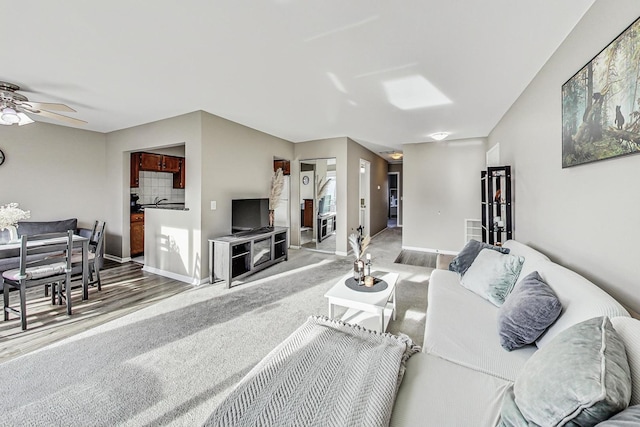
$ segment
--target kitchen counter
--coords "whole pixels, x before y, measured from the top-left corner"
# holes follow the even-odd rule
[[[146,209],[154,209],[177,210],[181,210],[188,211],[189,209],[185,207],[185,203],[162,203],[158,205],[153,204],[141,205],[141,210],[143,211]]]

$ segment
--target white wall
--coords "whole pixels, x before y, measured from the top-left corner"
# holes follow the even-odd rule
[[[583,274],[636,311],[640,311],[640,289],[637,246],[640,239],[640,194],[638,190],[640,155],[630,156],[565,169],[561,167],[562,133],[561,86],[640,15],[640,3],[636,0],[597,0],[489,136],[490,146],[499,143],[503,163],[512,164],[515,178],[515,237],[540,249],[554,260]]]
[[[407,144],[403,146],[404,155],[403,170],[404,174],[403,207],[403,247],[450,252],[461,250],[464,240],[464,218],[479,218],[481,214],[480,172],[485,168],[486,141],[482,139],[466,139],[468,140],[447,141],[416,144]]]
[[[6,156],[6,161],[0,168],[0,206],[14,201],[20,204],[20,208],[31,211],[31,221],[43,221],[73,218],[78,218],[79,227],[91,227],[96,219],[105,219],[104,209],[108,201],[104,198],[106,168],[105,163],[106,139],[104,134],[39,122],[24,126],[3,126],[0,130],[0,147]],[[110,225],[106,224],[109,232]]]

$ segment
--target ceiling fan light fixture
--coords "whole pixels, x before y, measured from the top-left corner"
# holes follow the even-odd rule
[[[434,140],[439,141],[443,140],[449,136],[449,133],[445,132],[438,132],[430,135],[429,136],[434,139]]]
[[[26,114],[22,112],[18,112],[17,114],[20,119],[18,125],[21,126],[29,124],[34,123],[34,120],[33,120]]]
[[[18,123],[20,122],[20,118],[17,113],[14,109],[9,107],[5,107],[2,111],[2,115],[0,116],[5,123],[12,124]]]

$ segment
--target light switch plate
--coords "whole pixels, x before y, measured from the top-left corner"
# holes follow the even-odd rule
[[[211,207],[209,208],[212,210],[216,210],[217,206],[217,202],[215,201],[211,201],[210,204]]]

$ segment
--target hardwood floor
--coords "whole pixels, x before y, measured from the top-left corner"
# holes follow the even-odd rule
[[[132,262],[121,264],[106,260],[105,265],[101,271],[102,290],[93,287],[89,288],[89,299],[82,302],[82,290],[80,286],[72,291],[73,314],[68,316],[64,305],[51,305],[51,297],[44,297],[44,287],[31,288],[27,293],[27,330],[22,332],[19,317],[10,314],[10,321],[4,321],[0,316],[0,363],[38,349],[142,308],[176,294],[192,288],[193,286],[182,282],[142,271],[142,265]],[[10,292],[10,305],[19,305],[17,292]],[[80,283],[74,282],[73,287]]]

